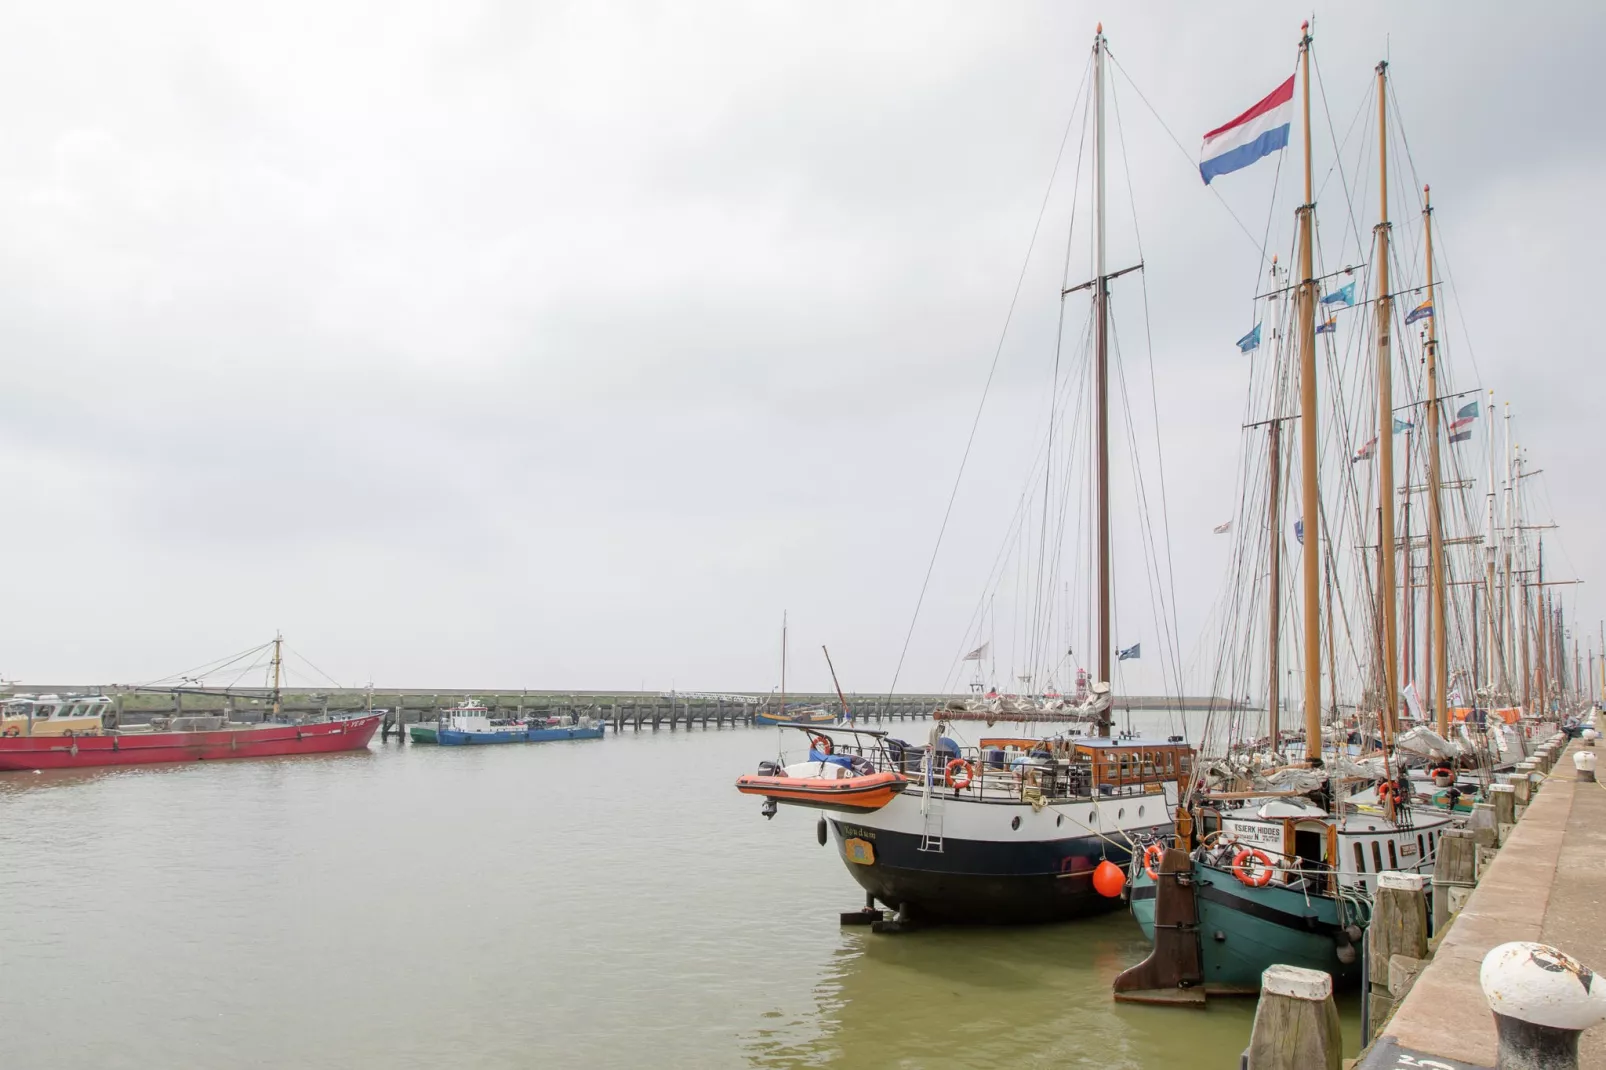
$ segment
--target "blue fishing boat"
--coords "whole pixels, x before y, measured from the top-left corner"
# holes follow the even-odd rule
[[[412,726],[412,742],[453,746],[548,742],[569,740],[602,739],[604,732],[603,722],[592,720],[566,722],[558,718],[494,718],[485,706],[470,701],[443,711],[434,724]]]

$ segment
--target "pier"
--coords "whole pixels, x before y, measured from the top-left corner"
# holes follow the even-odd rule
[[[1434,874],[1431,907],[1421,894],[1379,893],[1369,935],[1362,1050],[1354,1070],[1514,1068],[1606,1067],[1606,980],[1589,968],[1606,968],[1606,783],[1595,780],[1593,739],[1548,742],[1497,786],[1495,802],[1481,806],[1466,830],[1445,835]],[[1292,1042],[1312,1033],[1304,1024],[1293,1038],[1285,1021],[1321,1020],[1321,1010],[1299,1005],[1267,983],[1244,1064],[1252,1070],[1338,1065],[1336,1034],[1322,1037],[1323,1058],[1290,1055]],[[1305,1002],[1331,1006],[1331,993],[1312,993]],[[1428,939],[1428,914],[1436,930]]]

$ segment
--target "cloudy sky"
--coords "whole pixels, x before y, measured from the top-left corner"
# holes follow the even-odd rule
[[[1299,19],[1280,3],[1127,11],[1132,5],[1036,4],[157,3],[8,4],[0,49],[0,472],[8,494],[0,673],[11,680],[108,682],[153,679],[284,633],[295,648],[346,684],[445,687],[767,689],[775,683],[782,610],[791,620],[794,687],[827,686],[819,644],[829,644],[848,690],[889,686],[1101,16],[1117,59],[1123,164],[1112,167],[1112,268],[1144,256],[1146,277],[1115,284],[1124,358],[1147,408],[1146,292],[1184,656],[1203,630],[1228,554],[1209,529],[1230,515],[1248,368],[1231,343],[1247,328],[1261,252],[1240,226],[1265,228],[1276,169],[1270,161],[1205,191],[1189,159],[1202,135],[1269,91],[1293,69]],[[1510,401],[1560,532],[1555,569],[1589,580],[1606,547],[1598,414],[1606,389],[1598,353],[1603,142],[1593,73],[1606,13],[1582,3],[1524,20],[1504,4],[1343,4],[1315,11],[1322,86],[1340,139],[1388,55],[1417,174],[1431,182],[1453,284],[1451,344],[1462,382]],[[950,678],[1044,424],[1070,198],[1047,211],[899,688],[935,688]],[[1342,194],[1329,183],[1319,197],[1330,232],[1346,226]],[[1606,607],[1588,585],[1568,597],[1588,623]],[[1146,600],[1141,570],[1122,572],[1124,599]],[[1288,231],[1285,195],[1273,223],[1273,248]]]

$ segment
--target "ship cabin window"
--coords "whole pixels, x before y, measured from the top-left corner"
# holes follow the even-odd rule
[[[1418,833],[1416,838],[1418,849],[1418,862],[1420,863],[1426,860],[1426,849],[1422,834]]]
[[[55,712],[55,707],[50,705],[39,706],[35,714],[36,719],[43,719],[48,718]]]
[[[1374,865],[1374,871],[1379,872],[1383,870],[1382,856],[1379,844],[1375,839],[1371,844],[1371,852]]]
[[[1389,865],[1391,870],[1398,870],[1399,868],[1395,844],[1391,838],[1387,844],[1387,848],[1389,860]]]
[[[1363,874],[1366,872],[1365,859],[1363,848],[1359,842],[1355,842],[1353,845],[1356,869],[1358,873]]]

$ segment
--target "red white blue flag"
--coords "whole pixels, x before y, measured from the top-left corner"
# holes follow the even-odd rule
[[[1241,169],[1263,157],[1284,148],[1288,144],[1293,108],[1294,75],[1271,93],[1239,116],[1205,135],[1201,151],[1200,170],[1204,182],[1208,185],[1214,177]]]

